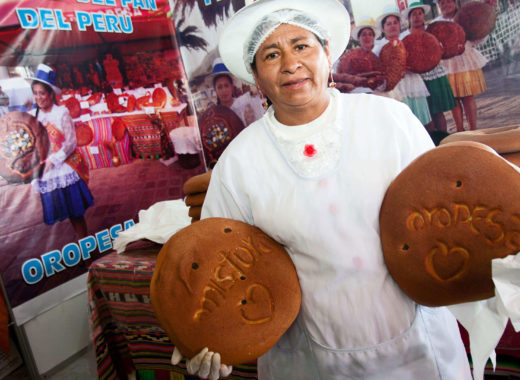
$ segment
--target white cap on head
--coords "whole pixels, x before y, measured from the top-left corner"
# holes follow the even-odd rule
[[[257,0],[247,5],[230,18],[222,30],[219,39],[219,53],[224,63],[234,75],[250,83],[255,83],[250,65],[253,61],[256,51],[265,39],[281,24],[287,23],[301,27],[312,32],[318,37],[329,42],[329,48],[331,55],[332,61],[337,60],[343,52],[348,44],[350,27],[350,19],[347,11],[343,4],[336,0]]]

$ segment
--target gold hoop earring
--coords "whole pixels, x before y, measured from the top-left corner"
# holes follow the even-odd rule
[[[329,87],[331,88],[335,88],[336,86],[336,84],[334,80],[332,70],[330,70],[330,78]]]

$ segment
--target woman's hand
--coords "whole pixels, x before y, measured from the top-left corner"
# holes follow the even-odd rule
[[[212,352],[207,348],[205,348],[192,358],[186,360],[187,370],[189,374],[198,376],[201,378],[207,378],[211,380],[216,380],[221,377],[225,377],[230,375],[232,371],[232,366],[228,366],[220,363],[220,354]],[[176,346],[171,359],[172,365],[176,365],[182,360],[182,355]]]

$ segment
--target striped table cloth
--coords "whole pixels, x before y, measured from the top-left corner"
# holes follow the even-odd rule
[[[95,348],[98,374],[99,379],[126,379],[131,372],[137,374],[137,379],[156,380],[196,379],[187,374],[184,361],[177,366],[171,365],[170,358],[174,347],[159,323],[153,311],[150,301],[149,288],[157,254],[161,246],[153,244],[141,242],[134,245],[123,254],[111,253],[93,262],[88,271],[88,294],[91,329]],[[235,366],[229,379],[257,379],[256,362]]]
[[[119,159],[118,164],[127,164],[131,162],[132,158],[129,135],[125,133],[124,138],[117,142],[112,135],[112,123],[115,117],[104,117],[100,118],[94,118],[85,123],[93,130],[93,139],[89,145],[77,147],[82,157],[87,163],[90,169],[95,169],[116,166],[113,159],[116,157]]]

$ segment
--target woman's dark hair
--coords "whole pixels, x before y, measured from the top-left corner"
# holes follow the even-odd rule
[[[230,84],[233,84],[233,81],[230,75],[226,74],[220,74],[213,77],[213,87],[215,87],[216,83],[217,80],[223,77],[227,78],[228,79]]]
[[[359,37],[362,31],[366,30],[364,29],[369,29],[372,33],[375,38],[375,33],[373,29],[367,26],[368,27],[364,27],[359,30],[356,37],[357,37],[358,40],[359,38]]]
[[[398,21],[400,25],[400,18],[397,16],[393,14],[391,14],[384,17],[381,22],[381,36],[382,38],[386,37],[386,36],[383,30],[384,26],[384,25],[389,17],[395,17]]]
[[[223,78],[227,78],[232,87],[234,87],[233,81],[230,75],[226,74],[222,73],[224,74],[220,74],[213,77],[213,87],[215,88],[216,83],[218,79]],[[220,100],[217,95],[217,105],[219,105],[221,104]],[[234,94],[235,92],[233,88],[232,95],[234,97],[235,97]]]
[[[42,86],[49,95],[50,93],[53,103],[57,104],[56,96],[54,91],[51,86],[43,82],[35,80],[33,80],[31,84],[31,89],[34,93],[33,87],[37,84]],[[40,110],[39,106],[37,105],[35,116],[37,119]]]
[[[410,22],[410,17],[413,12],[419,9],[420,10],[423,12],[424,15],[425,13],[423,8],[416,8],[414,9],[413,9],[409,12],[407,16],[408,22],[409,24]]]

